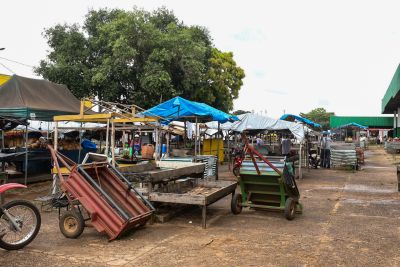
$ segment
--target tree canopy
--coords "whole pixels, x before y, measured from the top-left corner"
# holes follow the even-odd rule
[[[89,11],[82,26],[62,24],[46,29],[44,35],[50,48],[47,57],[41,61],[35,72],[48,80],[67,85],[76,97],[97,97],[102,100],[134,103],[146,109],[178,95],[187,99],[206,103],[227,112],[233,109],[233,100],[237,98],[245,76],[244,72],[233,59],[233,53],[220,51],[214,45],[207,29],[199,26],[188,26],[178,20],[172,11],[162,8],[149,12],[134,7],[131,11],[102,9]]]
[[[324,130],[328,130],[330,127],[330,116],[334,116],[336,114],[333,112],[328,112],[324,109],[326,108],[316,108],[307,113],[300,113],[300,116],[311,120],[317,123],[321,124],[321,125]]]

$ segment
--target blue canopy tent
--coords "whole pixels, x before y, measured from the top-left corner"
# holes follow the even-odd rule
[[[366,126],[361,125],[357,123],[352,122],[338,127],[334,130],[335,132],[340,134],[342,140],[343,136],[345,141],[348,137],[349,130],[351,130],[351,134],[353,135],[355,130],[356,131],[359,130],[357,131],[361,132],[361,130],[368,130],[368,127]],[[342,129],[346,130],[345,131],[345,134],[342,133]]]
[[[178,96],[154,107],[143,112],[143,115],[153,116],[157,116],[161,118],[161,122],[167,124],[174,120],[187,120],[191,118],[195,120],[196,124],[195,139],[195,158],[200,152],[200,140],[198,137],[198,128],[197,126],[198,118],[208,119],[212,121],[217,121],[218,125],[229,121],[235,121],[240,120],[236,116],[228,114],[224,112],[214,108],[206,104],[188,100]],[[219,141],[218,144],[217,151],[219,151]],[[219,130],[218,135],[219,137]]]
[[[365,130],[369,128],[366,126],[361,125],[357,123],[351,122],[353,123],[349,123],[338,127],[339,128],[348,128],[352,127],[361,129]]]
[[[178,96],[156,106],[143,112],[144,115],[153,116],[158,116],[163,118],[167,123],[173,120],[177,120],[190,117],[198,117],[209,118],[213,121],[217,121],[221,123],[224,123],[228,121],[235,121],[239,120],[238,117],[226,113],[210,106],[204,103],[194,102],[196,101],[190,101]]]
[[[310,126],[314,128],[322,128],[322,126],[321,125],[310,120],[306,118],[303,118],[303,117],[291,114],[285,114],[279,118],[281,119],[279,120],[296,120]]]

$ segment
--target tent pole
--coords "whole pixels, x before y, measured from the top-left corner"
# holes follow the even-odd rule
[[[230,145],[230,139],[229,132],[228,130],[227,138],[227,142],[228,158],[228,170],[231,171],[231,160]]]
[[[111,120],[107,119],[106,135],[105,153],[106,156],[108,157],[109,149],[109,127],[110,121]]]
[[[53,139],[54,144],[54,148],[57,152],[58,146],[58,121],[55,122],[54,131]]]
[[[112,164],[115,168],[115,127],[114,122],[111,122],[111,146],[112,160]]]
[[[300,143],[299,158],[299,179],[302,179],[303,178],[302,171],[302,143]]]
[[[83,125],[82,121],[80,124],[79,135],[79,144],[78,159],[78,164],[80,164],[81,155],[82,147],[81,142],[82,144],[82,132],[81,132]]]
[[[219,141],[220,137],[220,123],[218,120],[218,131],[217,135],[218,133],[217,146],[217,160],[216,167],[217,165],[216,172],[216,180],[220,179],[219,178],[218,170],[219,168],[218,169],[219,163],[219,157],[220,139]]]
[[[197,159],[197,144],[198,146],[197,142],[198,130],[197,126],[198,124],[198,119],[196,115],[195,120],[195,163]]]
[[[24,184],[27,185],[28,166],[28,145],[27,147],[28,139],[28,125],[26,125],[25,143],[25,172]]]

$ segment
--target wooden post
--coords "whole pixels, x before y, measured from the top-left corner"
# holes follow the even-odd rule
[[[170,152],[170,139],[171,135],[169,131],[166,135],[166,142],[167,146],[166,153],[168,156]]]
[[[27,185],[28,166],[28,145],[27,147],[28,143],[28,125],[26,125],[25,143],[25,153],[26,151],[25,158],[25,169],[24,184]]]
[[[205,229],[206,229],[206,219],[207,207],[205,204],[202,208],[202,228]]]
[[[112,160],[112,164],[115,168],[115,126],[114,122],[111,122],[112,129],[111,130],[111,146]]]
[[[159,130],[158,126],[155,130],[155,139],[156,143],[155,148],[155,160],[157,161],[159,157],[159,155],[161,151],[158,149],[160,149],[159,146]]]
[[[0,148],[4,149],[5,147],[5,139],[4,141],[5,137],[5,133],[4,130],[1,131],[2,135],[2,147]]]
[[[397,176],[398,188],[398,192],[400,192],[400,165],[397,165]]]

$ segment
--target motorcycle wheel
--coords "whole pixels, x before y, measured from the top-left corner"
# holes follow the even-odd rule
[[[9,220],[7,216],[0,210],[0,248],[8,250],[17,250],[22,248],[29,244],[37,235],[40,229],[41,223],[41,218],[40,213],[36,206],[29,201],[21,200],[15,200],[8,203],[4,204],[3,209],[6,209],[10,215],[14,218],[21,229],[21,231],[17,231],[14,226]]]

